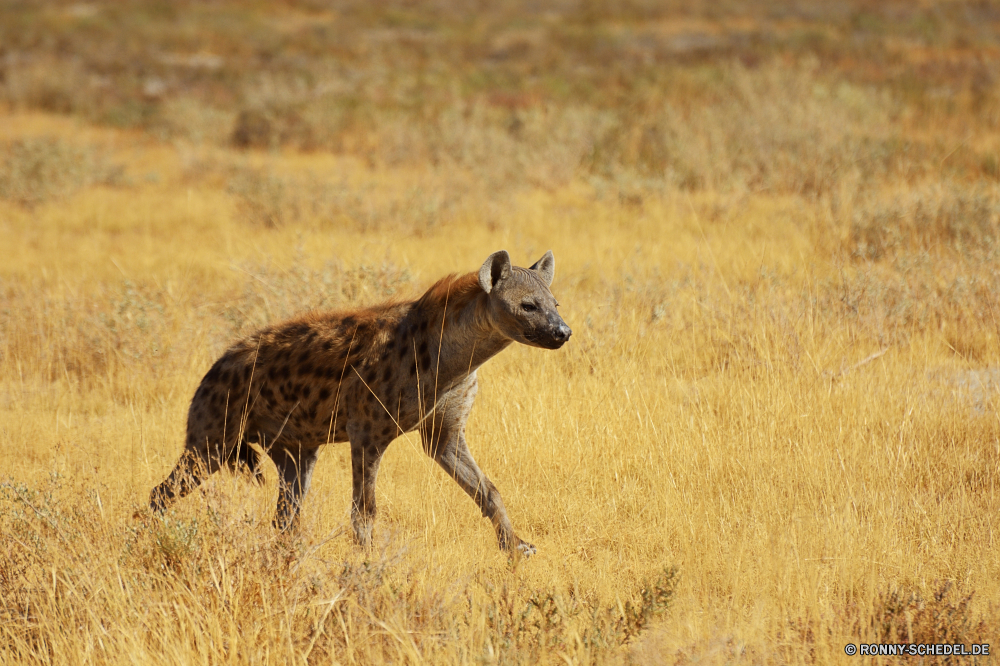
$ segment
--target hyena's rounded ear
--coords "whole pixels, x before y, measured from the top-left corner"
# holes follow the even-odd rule
[[[480,285],[486,293],[490,293],[495,286],[502,280],[509,276],[511,272],[511,265],[509,255],[506,250],[500,250],[490,255],[483,264],[479,271],[478,277]]]
[[[554,278],[554,257],[550,249],[545,255],[536,262],[530,268],[538,273],[545,283],[550,286]]]

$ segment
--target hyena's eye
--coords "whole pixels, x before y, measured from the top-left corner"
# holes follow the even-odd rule
[[[537,306],[533,303],[529,302],[523,302],[521,305],[521,309],[526,312],[533,312],[537,310]]]

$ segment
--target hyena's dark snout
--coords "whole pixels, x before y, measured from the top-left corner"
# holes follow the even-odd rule
[[[563,344],[568,341],[572,333],[571,329],[564,323],[562,323],[552,332],[552,339],[560,344]]]
[[[557,349],[564,345],[569,339],[573,332],[560,317],[557,316],[549,321],[549,326],[543,340],[543,346],[552,349]]]

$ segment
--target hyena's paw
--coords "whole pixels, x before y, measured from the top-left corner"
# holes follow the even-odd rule
[[[514,550],[514,553],[518,556],[525,558],[531,557],[537,553],[536,547],[532,544],[525,541],[521,541]]]
[[[358,517],[352,519],[352,525],[356,542],[363,550],[369,550],[372,546],[373,520]]]
[[[502,530],[498,530],[498,539],[501,550],[505,551],[513,558],[526,558],[536,554],[537,550],[534,545],[521,539],[512,532]]]

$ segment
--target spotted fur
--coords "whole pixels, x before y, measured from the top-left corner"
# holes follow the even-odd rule
[[[320,445],[333,442],[350,442],[353,486],[352,523],[358,542],[369,546],[376,509],[374,489],[381,457],[394,437],[418,429],[426,452],[474,499],[485,517],[493,523],[501,548],[532,554],[535,548],[516,536],[497,488],[480,470],[466,445],[465,426],[477,389],[477,368],[515,341],[552,350],[561,347],[572,334],[555,309],[557,304],[549,289],[554,273],[554,259],[550,251],[529,269],[512,266],[505,250],[492,254],[477,273],[445,277],[414,301],[389,303],[347,312],[315,312],[266,328],[234,344],[212,366],[197,389],[189,409],[184,454],[166,480],[151,492],[150,506],[160,512],[224,465],[261,477],[259,449],[265,452],[277,466],[280,488],[276,525],[284,530],[294,524],[302,498],[308,489]]]

